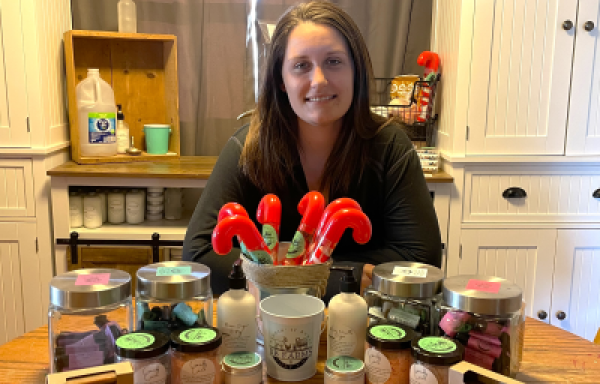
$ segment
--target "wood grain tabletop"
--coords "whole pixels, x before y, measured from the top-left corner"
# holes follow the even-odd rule
[[[526,319],[523,359],[521,371],[516,378],[527,383],[596,383],[600,383],[600,346],[560,329],[531,318]],[[47,327],[44,326],[0,346],[0,383],[5,384],[34,383],[45,383],[45,377],[48,373],[49,359],[48,338]],[[308,384],[323,384],[324,363],[326,359],[326,346],[322,337],[316,375],[304,382]],[[265,375],[265,383],[269,384],[279,382]]]

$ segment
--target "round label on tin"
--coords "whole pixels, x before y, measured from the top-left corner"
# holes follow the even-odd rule
[[[254,353],[248,352],[235,352],[230,354],[229,354],[224,357],[224,362],[232,367],[245,368],[254,366],[260,362],[260,357]]]
[[[147,347],[151,345],[156,341],[153,335],[145,333],[134,333],[132,334],[127,334],[120,337],[116,340],[116,345],[121,348],[130,349],[139,349]]]
[[[214,330],[206,328],[193,328],[180,333],[179,337],[183,341],[189,343],[197,344],[206,343],[211,341],[216,338],[217,334]]]
[[[452,341],[448,339],[440,337],[431,336],[429,337],[425,337],[419,340],[418,343],[419,347],[428,352],[439,354],[445,354],[453,352],[457,349],[456,344]]]
[[[353,357],[349,356],[336,356],[338,357],[331,358],[327,360],[326,364],[329,369],[340,372],[350,372],[359,371],[364,365],[362,361]]]
[[[370,333],[375,337],[382,340],[398,340],[402,339],[406,336],[406,332],[402,329],[394,326],[386,325],[381,325],[379,326],[375,326],[370,329]]]

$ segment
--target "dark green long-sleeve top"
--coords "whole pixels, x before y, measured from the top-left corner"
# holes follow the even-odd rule
[[[347,196],[330,196],[330,202],[340,197],[350,197],[357,201],[372,223],[372,238],[367,244],[359,245],[352,238],[351,229],[346,231],[333,253],[334,264],[341,264],[355,267],[355,276],[360,279],[363,265],[395,261],[417,261],[441,267],[441,241],[438,223],[418,157],[409,139],[399,126],[391,124],[381,129],[373,139],[371,160],[360,179],[357,171]],[[228,275],[234,261],[240,256],[239,246],[234,239],[235,247],[229,255],[221,256],[216,254],[212,248],[211,237],[221,207],[228,202],[236,202],[243,205],[260,231],[261,226],[256,220],[256,213],[259,202],[268,191],[261,191],[242,174],[238,164],[249,126],[244,126],[231,137],[219,157],[190,221],[183,246],[183,259],[202,263],[211,268],[211,282],[213,291],[218,294],[228,290]],[[309,191],[301,164],[295,168],[295,183],[290,179],[290,187],[285,194],[279,194],[282,206],[282,220],[280,228],[280,241],[291,241],[301,219],[296,207],[302,197]],[[328,296],[338,292],[340,274],[332,273],[328,284]]]

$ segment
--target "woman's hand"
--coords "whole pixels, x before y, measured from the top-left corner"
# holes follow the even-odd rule
[[[362,297],[363,294],[365,289],[371,285],[372,281],[372,272],[374,268],[374,265],[370,264],[365,264],[363,267],[362,275],[361,280],[360,293]]]

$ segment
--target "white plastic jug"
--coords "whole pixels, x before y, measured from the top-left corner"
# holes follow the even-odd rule
[[[88,69],[88,73],[87,78],[80,82],[76,88],[76,92],[78,111],[80,150],[82,156],[112,156],[117,154],[116,127],[116,116],[117,110],[114,98],[114,93],[111,87],[107,82],[100,78],[99,69]]]

